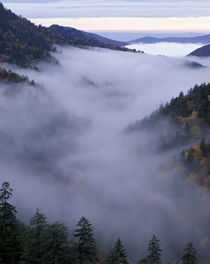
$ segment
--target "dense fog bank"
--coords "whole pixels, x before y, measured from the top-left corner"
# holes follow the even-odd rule
[[[147,242],[154,233],[161,239],[163,248],[167,250],[167,259],[179,253],[179,249],[192,240],[198,247],[200,241],[207,237],[207,230],[209,219],[208,199],[200,195],[196,186],[186,184],[180,177],[174,178],[173,173],[159,173],[159,166],[175,153],[157,153],[154,146],[143,145],[147,140],[147,132],[127,134],[124,129],[130,124],[150,113],[173,96],[177,96],[181,91],[185,92],[195,84],[209,81],[209,68],[193,69],[188,62],[191,58],[172,58],[98,49],[61,48],[56,55],[59,65],[39,64],[40,72],[18,69],[18,73],[25,74],[42,85],[43,89],[27,88],[14,96],[5,96],[3,92],[0,96],[0,116],[1,120],[0,129],[1,158],[0,160],[1,178],[10,182],[15,191],[15,198],[20,216],[27,220],[35,208],[40,208],[53,220],[61,220],[73,227],[81,216],[87,217],[94,225],[98,239],[108,247],[113,240],[120,236],[132,255],[139,258],[144,257],[143,252]],[[210,65],[210,60],[202,60],[203,65]],[[9,88],[2,87],[2,91]]]

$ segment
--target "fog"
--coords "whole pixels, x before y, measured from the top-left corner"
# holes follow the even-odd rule
[[[198,246],[201,240],[207,237],[207,229],[209,222],[209,199],[201,194],[196,186],[187,184],[180,177],[175,178],[173,173],[165,175],[158,172],[159,165],[181,150],[160,154],[155,151],[155,146],[144,145],[148,137],[147,133],[125,133],[127,126],[149,114],[173,96],[177,96],[181,90],[185,92],[195,84],[209,81],[209,68],[193,69],[189,63],[194,58],[171,58],[156,56],[151,56],[135,53],[96,49],[58,48],[58,52],[54,55],[59,60],[59,65],[39,64],[39,71],[16,69],[19,73],[26,74],[42,87],[21,87],[18,94],[8,93],[9,88],[12,92],[14,87],[2,86],[0,98],[0,129],[1,157],[0,162],[1,180],[8,180],[15,191],[14,195],[19,217],[27,221],[37,207],[52,221],[59,220],[66,223],[73,229],[80,217],[85,216],[92,222],[99,245],[107,249],[120,236],[128,250],[130,259],[137,260],[144,256],[148,241],[154,233],[160,238],[164,252],[164,258],[168,260],[180,257],[182,247],[191,240]],[[210,61],[202,61],[207,66]]]
[[[144,43],[140,43],[128,45],[127,47],[131,49],[135,49],[139,51],[143,51],[147,54],[154,55],[161,55],[173,57],[177,57],[186,56],[195,50],[205,45],[201,43],[175,43],[161,42],[159,43],[147,43],[149,44]]]

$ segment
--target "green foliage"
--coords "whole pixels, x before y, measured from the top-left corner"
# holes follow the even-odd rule
[[[203,137],[200,143],[200,148],[203,153],[203,156],[206,157],[208,153],[208,144],[206,143],[204,138]]]
[[[188,243],[184,251],[184,253],[181,259],[181,263],[184,264],[197,264],[197,254],[196,250],[193,245],[192,243]]]
[[[77,238],[78,242],[78,254],[80,262],[80,264],[87,263],[95,263],[97,259],[96,252],[96,246],[94,238],[92,226],[90,222],[84,217],[82,217],[77,224],[78,229],[74,230],[74,237]]]
[[[161,264],[161,259],[162,251],[160,247],[160,242],[156,237],[154,234],[150,242],[149,243],[149,244],[147,252],[148,252],[147,259],[147,263],[150,264]]]
[[[147,264],[147,258],[144,258],[142,259],[137,263],[140,264]]]
[[[189,182],[195,182],[201,186],[206,186],[204,187],[210,188],[210,180],[209,182],[210,176],[210,165],[209,167],[210,161],[210,143],[205,140],[202,138],[200,145],[194,146],[193,146],[187,150],[185,150],[178,160],[175,161],[174,166],[182,166],[183,170],[182,172],[184,176],[188,179]]]
[[[8,72],[6,69],[0,67],[0,79],[3,83],[7,84],[8,83],[24,83],[28,85],[34,86],[35,84],[35,82],[33,81],[29,81],[28,77],[26,76],[21,76],[18,74],[9,70]]]
[[[46,230],[47,226],[47,221],[45,216],[37,209],[35,213],[31,219],[30,220],[30,225],[28,230],[27,237],[25,245],[25,253],[24,255],[28,262],[29,263],[33,264],[37,264],[42,263],[42,249],[44,242],[44,234]]]
[[[42,237],[43,241],[41,249],[42,263],[43,264],[52,264],[50,263],[57,264],[61,264],[59,263],[65,264],[70,263],[69,261],[70,257],[70,253],[69,251],[70,247],[68,235],[68,231],[67,227],[63,224],[58,222],[55,222],[55,223],[47,225],[47,227]]]
[[[108,254],[104,262],[104,264],[128,264],[126,251],[125,251],[124,247],[121,242],[120,237],[116,242],[114,246]]]
[[[205,84],[197,85],[188,91],[186,95],[181,92],[179,96],[175,98],[172,98],[170,102],[160,106],[159,109],[152,113],[149,117],[145,117],[142,121],[138,122],[129,128],[132,130],[146,130],[151,129],[155,131],[161,135],[158,138],[158,144],[161,150],[163,151],[194,142],[201,140],[203,136],[209,141],[210,129],[210,84]]]
[[[13,192],[8,182],[4,182],[0,190],[0,263],[5,264],[15,264],[19,263],[28,264],[90,264],[99,263],[96,256],[96,245],[94,240],[92,227],[89,221],[84,216],[80,219],[77,225],[78,227],[74,232],[74,236],[76,237],[76,241],[70,241],[68,228],[62,223],[58,222],[52,223],[48,223],[46,217],[37,209],[35,213],[30,220],[29,225],[16,220],[16,210],[14,206],[8,202],[12,198]],[[119,238],[102,263],[107,264],[128,264],[126,251]],[[149,243],[148,254],[145,259],[140,260],[138,264],[161,264],[161,259],[162,251],[160,247],[160,241],[153,235],[152,239]],[[182,257],[180,263],[185,264],[197,264],[197,254],[195,249],[190,242],[185,249]]]
[[[16,263],[18,260],[20,256],[20,245],[18,239],[17,231],[16,212],[16,208],[11,204],[9,202],[13,194],[13,190],[10,188],[10,184],[8,182],[4,182],[0,190],[0,257],[4,262],[9,264]]]
[[[19,65],[23,67],[28,67],[35,63],[39,60],[44,59],[52,61],[53,59],[50,54],[51,51],[55,51],[54,44],[65,45],[69,45],[81,47],[89,46],[123,50],[128,50],[128,49],[102,43],[93,39],[89,39],[84,36],[79,30],[73,29],[65,30],[61,27],[56,27],[48,28],[40,26],[35,25],[26,19],[16,15],[9,10],[5,9],[2,3],[0,3],[0,62],[5,62]]]

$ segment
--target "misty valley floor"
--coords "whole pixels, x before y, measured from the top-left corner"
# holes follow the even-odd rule
[[[195,60],[194,58],[172,58],[100,49],[60,48],[55,55],[59,62],[58,66],[42,63],[38,64],[39,71],[16,69],[18,73],[27,75],[41,85],[42,89],[26,88],[15,97],[5,97],[2,93],[0,99],[1,110],[0,114],[1,122],[0,126],[2,147],[0,167],[3,180],[9,181],[15,190],[19,215],[26,219],[33,213],[33,208],[39,208],[45,212],[51,220],[61,220],[73,226],[81,216],[88,217],[95,227],[97,239],[101,241],[105,237],[113,241],[120,236],[128,249],[129,253],[135,257],[137,252],[142,248],[142,258],[145,247],[145,241],[149,240],[154,233],[160,237],[167,259],[173,259],[178,249],[190,241],[202,248],[199,243],[206,237],[206,230],[209,224],[209,198],[201,195],[196,187],[187,185],[184,180],[176,181],[172,175],[158,175],[159,166],[170,156],[179,153],[180,148],[168,153],[158,153],[153,144],[148,144],[148,133],[139,133],[129,134],[124,131],[129,125],[149,114],[158,108],[161,103],[165,103],[182,91],[185,92],[197,83],[209,82],[209,73],[210,59],[197,59],[197,62],[209,67],[198,69],[191,68],[187,62]]]

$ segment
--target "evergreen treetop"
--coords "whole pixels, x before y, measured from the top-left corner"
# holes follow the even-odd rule
[[[105,260],[105,264],[128,264],[126,251],[122,243],[120,238],[119,237],[114,246],[110,251],[107,256]]]
[[[82,217],[77,224],[77,226],[78,228],[74,230],[74,237],[77,238],[78,242],[78,252],[80,263],[80,264],[87,263],[95,263],[97,259],[96,252],[96,244],[94,238],[92,226],[90,222],[84,217]]]
[[[192,243],[188,243],[185,249],[184,248],[184,253],[181,259],[182,263],[183,264],[197,264],[197,254],[196,250],[193,245]]]
[[[149,246],[147,251],[148,253],[147,260],[148,264],[161,264],[161,259],[162,251],[160,247],[160,242],[154,234],[151,240],[150,239]]]

